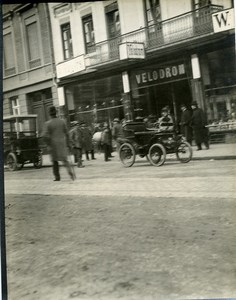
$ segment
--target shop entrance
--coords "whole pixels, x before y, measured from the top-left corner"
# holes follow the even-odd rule
[[[165,106],[169,106],[171,113],[175,118],[177,122],[180,120],[180,113],[181,115],[180,106],[182,104],[186,104],[189,108],[192,101],[192,97],[190,85],[189,81],[187,79],[183,80],[179,80],[179,81],[156,85],[143,88],[133,91],[133,97],[134,113],[135,117],[140,116],[145,118],[150,115],[154,115],[158,118],[161,114],[161,109]]]

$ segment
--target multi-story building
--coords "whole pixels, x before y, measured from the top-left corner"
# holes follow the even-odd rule
[[[184,103],[188,105],[195,99],[207,113],[209,120],[217,119],[228,113],[232,112],[236,103],[235,46],[234,11],[233,0],[216,0],[212,1],[196,0],[116,0],[105,1],[66,3],[49,3],[57,77],[57,82],[59,89],[59,105],[64,106],[69,120],[80,119],[98,122],[116,117],[134,118],[139,115],[144,117],[151,114],[159,115],[162,107],[169,105],[173,114],[178,119],[180,103]]]
[[[50,21],[48,7],[46,3],[41,3],[35,4],[30,3],[26,4],[6,4],[2,5],[3,29],[3,115],[16,114],[26,114],[34,113],[38,115],[39,134],[42,132],[43,124],[48,118],[48,106],[58,103],[57,98],[57,87],[55,81],[55,70],[54,70],[52,45]]]

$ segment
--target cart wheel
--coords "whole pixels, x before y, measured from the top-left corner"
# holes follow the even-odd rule
[[[36,158],[33,164],[35,168],[41,168],[42,166],[42,153],[39,153]]]
[[[134,147],[130,144],[129,143],[125,143],[121,145],[119,151],[119,156],[122,163],[125,167],[130,167],[134,164],[135,160],[135,151]]]
[[[9,170],[12,171],[16,171],[18,168],[17,158],[15,154],[13,153],[9,153],[7,156],[7,165]]]
[[[192,149],[191,145],[187,142],[181,142],[178,146],[176,152],[177,159],[182,163],[188,163],[192,158]]]
[[[149,152],[148,154],[150,163],[154,166],[162,166],[160,165],[164,164],[166,157],[166,151],[163,145],[157,143],[155,144],[154,144],[150,147]]]

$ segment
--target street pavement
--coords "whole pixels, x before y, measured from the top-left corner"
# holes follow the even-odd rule
[[[110,162],[104,162],[102,154],[97,154],[94,161],[84,161],[85,168],[74,168],[77,176],[75,181],[71,181],[64,167],[60,167],[62,180],[54,183],[49,157],[44,155],[44,167],[36,169],[29,165],[16,172],[5,171],[5,208],[9,300],[65,300],[69,299],[114,300],[118,299],[127,300],[235,298],[236,292],[236,169],[236,144],[212,145],[209,150],[194,151],[193,160],[186,164],[179,163],[174,156],[170,156],[162,167],[152,167],[145,158],[139,158],[131,168],[124,168],[116,155]]]

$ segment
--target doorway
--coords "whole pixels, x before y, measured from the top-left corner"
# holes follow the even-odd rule
[[[178,81],[161,84],[138,89],[132,91],[133,98],[134,112],[135,117],[140,116],[145,117],[149,115],[154,115],[160,117],[161,113],[161,109],[165,106],[169,106],[171,113],[174,117],[175,121],[179,122],[181,113],[180,108],[180,104],[185,104],[189,109],[192,99],[191,89],[188,79]]]

